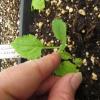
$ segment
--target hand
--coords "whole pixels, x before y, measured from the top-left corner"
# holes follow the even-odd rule
[[[61,78],[59,77],[52,76],[51,73],[56,69],[60,62],[60,58],[57,54],[53,53],[53,54],[48,55],[40,59],[33,61],[29,61],[13,67],[9,68],[5,70],[0,73],[0,100],[28,100],[32,94],[34,94],[34,98],[37,97],[41,96],[47,93],[49,93],[48,96],[48,100],[74,100],[74,96],[75,92],[79,85],[82,79],[82,77],[80,73],[72,74],[65,75],[65,76]],[[39,99],[32,99],[34,100],[38,100]],[[42,96],[41,98],[40,100],[42,100]]]

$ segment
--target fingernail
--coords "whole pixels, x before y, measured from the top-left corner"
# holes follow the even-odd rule
[[[80,72],[73,74],[73,77],[71,79],[71,84],[73,89],[76,90],[79,86],[82,81],[82,76],[81,72]]]

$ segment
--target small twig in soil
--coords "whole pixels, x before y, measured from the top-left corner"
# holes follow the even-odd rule
[[[94,25],[92,26],[91,27],[88,31],[87,29],[87,35],[92,31],[93,31],[96,26],[97,25]]]

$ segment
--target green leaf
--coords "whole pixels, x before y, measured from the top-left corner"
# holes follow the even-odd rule
[[[41,51],[44,46],[43,45],[40,41],[41,40],[38,40],[35,36],[31,35],[24,35],[26,36],[16,38],[14,41],[14,42],[11,43],[12,47],[23,57],[29,59],[29,60],[34,59],[41,57]]]
[[[78,66],[80,66],[82,63],[82,59],[80,58],[77,58],[73,59],[73,62]]]
[[[35,9],[41,11],[45,8],[45,0],[32,0],[32,7],[33,9],[31,10]]]
[[[69,61],[63,61],[58,68],[59,69],[56,69],[54,73],[56,74],[54,75],[61,76],[62,76],[68,73],[77,72],[78,72],[78,69],[76,68],[77,66]]]
[[[71,54],[65,51],[61,52],[60,51],[60,55],[62,59],[67,60],[72,59],[72,58]]]
[[[67,29],[66,23],[61,19],[56,18],[56,20],[55,18],[52,22],[52,29],[55,37],[59,40],[64,43],[66,43],[67,37],[66,33]]]

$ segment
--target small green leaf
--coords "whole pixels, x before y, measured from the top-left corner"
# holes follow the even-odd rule
[[[12,47],[23,57],[29,59],[29,60],[34,59],[41,57],[41,51],[44,46],[43,45],[40,41],[41,40],[38,40],[35,36],[31,35],[24,35],[26,36],[16,38],[14,41],[14,42],[11,43]]]
[[[72,59],[72,57],[70,53],[63,51],[64,52],[60,52],[60,55],[62,59],[67,60]]]
[[[66,23],[61,19],[56,18],[56,20],[55,18],[52,22],[52,29],[55,37],[62,42],[66,43],[67,37],[66,33],[67,29]]]
[[[73,62],[78,66],[80,66],[82,63],[82,59],[80,58],[77,58],[73,59]]]
[[[54,73],[56,74],[54,75],[61,76],[62,76],[68,73],[77,72],[78,72],[78,69],[76,68],[77,66],[69,61],[63,61],[58,68],[59,69],[56,69]]]
[[[41,11],[45,8],[45,0],[32,0],[32,7],[33,9],[31,10],[35,9]]]

